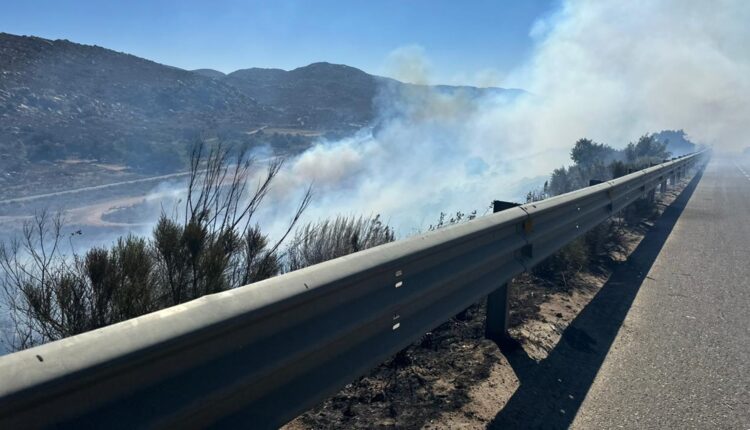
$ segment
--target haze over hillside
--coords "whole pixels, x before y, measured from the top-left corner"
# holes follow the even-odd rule
[[[249,68],[226,74],[208,69],[188,71],[96,46],[83,45],[64,40],[53,40],[0,33],[0,169],[9,172],[22,172],[30,163],[51,162],[68,158],[93,159],[103,162],[123,164],[145,173],[172,171],[181,168],[185,150],[198,138],[216,137],[235,143],[258,143],[258,130],[264,128],[267,139],[277,152],[298,152],[315,136],[327,133],[342,137],[375,121],[379,93],[382,88],[398,89],[407,85],[391,79],[371,75],[352,67],[321,62],[291,70]],[[506,90],[440,86],[439,91],[465,91],[474,96]]]

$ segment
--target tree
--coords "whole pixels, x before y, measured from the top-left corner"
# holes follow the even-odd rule
[[[554,169],[549,180],[549,184],[548,189],[550,195],[553,196],[566,193],[572,189],[572,185],[568,174],[568,170],[564,167],[557,168],[559,169]]]
[[[610,173],[612,178],[618,178],[627,174],[628,170],[626,164],[621,161],[617,160],[610,163],[609,167]]]
[[[616,154],[616,150],[605,144],[598,144],[589,139],[583,138],[577,141],[571,151],[571,159],[578,165],[587,167],[596,164],[604,164],[610,161]]]
[[[658,141],[653,135],[646,134],[640,137],[637,143],[629,143],[625,150],[626,159],[630,164],[635,164],[637,168],[643,167],[652,162],[661,162],[671,155],[667,150],[667,142]]]
[[[684,130],[664,130],[652,135],[653,138],[659,141],[664,142],[668,151],[674,156],[679,156],[691,153],[697,151],[697,145],[690,141]]]

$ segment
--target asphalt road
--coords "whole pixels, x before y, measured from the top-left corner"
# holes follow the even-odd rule
[[[615,428],[684,429],[688,428],[725,429],[750,429],[750,159],[720,158],[717,154],[709,164],[646,275],[572,423],[572,428],[591,429]]]
[[[170,174],[136,179],[99,185],[78,188],[28,196],[11,198],[10,199],[0,200],[0,204],[5,204],[18,203],[47,198],[78,193],[95,191],[115,187],[134,184],[161,181],[190,175],[189,172],[179,172]]]
[[[190,171],[180,172],[162,175],[110,183],[85,187],[70,189],[47,193],[20,197],[16,197],[3,200],[0,200],[0,204],[5,204],[18,203],[41,199],[85,192],[97,191],[109,188],[142,183],[157,182],[175,178],[186,177],[190,176]],[[256,164],[266,163],[274,157],[271,157],[253,161]],[[266,127],[265,126],[255,131],[256,132]],[[205,169],[198,172],[201,173],[205,172]]]

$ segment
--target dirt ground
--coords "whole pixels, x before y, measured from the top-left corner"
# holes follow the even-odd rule
[[[510,334],[517,345],[500,347],[484,337],[485,303],[477,303],[466,311],[443,324],[360,379],[348,385],[337,394],[283,427],[288,430],[342,428],[470,429],[487,427],[507,403],[519,386],[517,374],[502,351],[506,348],[522,348],[532,362],[542,362],[559,342],[564,331],[604,285],[617,264],[627,259],[653,223],[645,221],[635,225],[621,225],[620,243],[610,247],[587,268],[568,278],[550,281],[525,273],[510,284],[511,314]],[[682,183],[661,196],[657,195],[657,206],[660,212],[673,201],[686,184]]]

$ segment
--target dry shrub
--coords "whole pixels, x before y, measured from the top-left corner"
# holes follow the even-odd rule
[[[213,293],[237,287],[273,276],[281,270],[279,247],[295,226],[310,200],[309,188],[291,217],[286,232],[272,244],[253,222],[255,213],[282,165],[281,159],[272,161],[255,189],[247,187],[254,161],[244,153],[235,154],[218,146],[208,150],[200,144],[192,153],[187,193],[183,206],[175,209],[173,216],[161,215],[150,238],[120,237],[110,248],[93,248],[81,255],[72,251],[68,257],[60,249],[64,241],[62,217],[40,213],[27,223],[20,238],[0,245],[0,282],[15,330],[9,343],[17,350],[91,330]]]
[[[328,219],[318,222],[308,223],[296,230],[293,240],[287,245],[285,271],[291,271],[296,270],[342,256],[393,241],[395,237],[393,229],[383,223],[378,215],[370,217],[339,216],[332,220]]]

